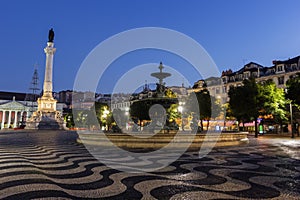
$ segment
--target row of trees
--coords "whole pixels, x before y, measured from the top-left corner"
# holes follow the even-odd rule
[[[203,120],[207,121],[207,130],[209,125],[209,121],[211,118],[215,119],[219,116],[223,120],[226,114],[226,118],[234,118],[243,124],[247,122],[255,122],[255,136],[258,137],[258,132],[257,119],[260,118],[264,120],[269,119],[274,123],[282,125],[284,123],[288,122],[290,116],[289,104],[293,105],[293,119],[299,118],[300,98],[300,74],[297,75],[289,79],[286,84],[286,92],[283,88],[278,88],[272,80],[268,80],[264,82],[257,83],[255,79],[245,79],[242,84],[242,86],[236,87],[231,87],[228,93],[229,98],[229,102],[224,105],[221,105],[219,100],[209,94],[209,92],[206,88],[196,93],[196,99],[198,103],[199,111],[193,113],[200,113],[195,117],[199,117],[202,128],[203,126]],[[194,107],[195,103],[188,99],[188,106]],[[193,107],[189,109],[193,112]]]
[[[287,120],[287,112],[285,106],[285,95],[283,89],[277,88],[274,82],[270,80],[262,83],[256,83],[254,79],[247,79],[243,81],[243,85],[239,87],[231,87],[228,94],[230,99],[229,102],[229,108],[227,111],[227,115],[235,117],[238,121],[243,123],[253,121],[255,122],[255,135],[257,138],[258,132],[257,125],[257,121],[258,117],[262,118],[266,118],[271,116],[275,122],[282,124],[283,120]]]
[[[194,127],[198,120],[200,120],[200,126],[202,130],[203,128],[203,121],[207,121],[206,129],[208,130],[210,118],[216,118],[222,114],[222,107],[220,103],[220,100],[215,98],[213,95],[212,97],[206,87],[200,91],[193,94],[193,93],[188,97],[186,107],[186,111],[191,113],[185,113],[188,115],[192,115],[193,119],[193,125]]]
[[[84,127],[89,127],[100,124],[100,126],[105,125],[110,125],[117,121],[119,125],[123,126],[130,117],[134,122],[146,120],[150,120],[149,111],[150,107],[155,104],[161,105],[166,109],[167,125],[173,124],[182,114],[189,116],[193,115],[194,122],[200,120],[201,128],[203,128],[203,120],[207,121],[207,130],[208,128],[210,119],[215,119],[219,116],[233,117],[243,123],[255,121],[255,136],[258,137],[257,118],[267,119],[271,118],[274,123],[281,124],[287,122],[290,114],[288,104],[292,103],[294,110],[294,115],[300,109],[300,75],[298,75],[288,80],[286,85],[287,91],[276,87],[276,84],[271,80],[260,83],[256,83],[255,79],[248,79],[244,80],[242,86],[236,87],[231,87],[228,93],[230,101],[226,104],[221,106],[219,99],[211,96],[206,88],[200,91],[195,93],[194,97],[189,97],[186,101],[184,112],[180,112],[178,108],[179,103],[173,94],[166,98],[154,99],[156,98],[132,102],[130,109],[130,116],[126,116],[121,110],[114,110],[115,114],[106,112],[110,109],[107,105],[96,102],[93,109],[89,110],[77,111],[74,116],[70,114],[65,117],[66,122],[69,123],[69,127],[75,124]],[[115,120],[113,116],[119,118]]]
[[[243,123],[253,121],[255,122],[255,137],[258,137],[257,119],[260,118],[264,119],[271,118],[273,122],[277,124],[281,124],[288,121],[289,115],[289,104],[291,103],[297,108],[300,103],[300,79],[298,75],[288,80],[286,86],[286,91],[281,88],[277,88],[276,84],[272,80],[268,80],[260,83],[256,83],[255,79],[247,79],[243,81],[243,85],[238,87],[231,87],[228,94],[230,98],[228,108],[226,112],[227,116],[232,116]],[[298,113],[296,109],[294,113]]]
[[[102,126],[106,126],[110,127],[111,125],[114,121],[113,116],[111,112],[109,112],[109,108],[107,104],[99,103],[100,102],[95,102],[94,106],[88,110],[87,109],[79,110],[81,109],[73,110],[73,112],[67,114],[64,118],[66,122],[67,127],[71,128],[75,126],[81,128],[97,128]]]
[[[145,120],[147,121],[152,120],[157,120],[157,122],[163,123],[171,129],[173,128],[175,119],[179,118],[180,117],[178,109],[178,99],[173,96],[169,97],[161,98],[152,98],[140,100],[133,102],[130,107],[130,116],[135,123],[139,122],[141,127],[141,122]],[[151,111],[151,107],[157,105],[164,107],[160,109],[158,108]]]

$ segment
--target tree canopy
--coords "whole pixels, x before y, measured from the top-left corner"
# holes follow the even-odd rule
[[[278,123],[282,123],[283,120],[287,120],[286,116],[287,112],[285,106],[286,103],[284,90],[280,88],[277,88],[275,83],[271,80],[268,80],[268,81],[258,84],[259,92],[258,97],[258,101],[260,105],[259,112],[263,119],[264,116],[272,115],[274,121]]]
[[[291,100],[293,104],[297,106],[299,109],[300,105],[300,74],[299,72],[296,76],[289,79],[286,84],[287,86],[287,98]]]
[[[130,107],[130,115],[132,118],[136,118],[141,121],[144,120],[150,120],[149,114],[149,110],[152,104],[146,101],[136,101],[132,103]]]
[[[233,115],[240,121],[247,122],[253,120],[253,118],[257,118],[259,114],[258,113],[258,107],[257,98],[256,100],[258,93],[258,87],[256,84],[254,79],[249,80],[247,79],[243,81],[243,85],[241,86],[235,87],[231,87],[228,94],[230,99],[229,101],[229,105]]]
[[[297,74],[297,75],[293,77],[288,80],[286,86],[287,84],[287,98],[291,101],[292,105],[293,112],[292,113],[294,117],[292,118],[295,119],[295,118],[298,119],[300,118],[300,73]]]
[[[285,108],[285,95],[283,89],[277,88],[275,83],[271,80],[266,81],[261,83],[256,83],[254,79],[247,79],[243,81],[243,85],[238,87],[231,87],[229,91],[229,107],[232,115],[239,121],[246,122],[251,121],[255,121],[255,136],[257,137],[258,133],[257,126],[257,119],[259,116],[263,118],[266,116],[272,116],[275,122],[280,123],[286,119],[287,112]]]
[[[235,116],[236,117],[238,121],[246,122],[255,120],[255,136],[257,137],[258,133],[257,126],[257,119],[259,115],[259,104],[257,98],[259,91],[258,87],[254,79],[245,79],[242,86],[235,87],[231,87],[228,94],[230,99],[229,102],[230,109],[234,117]]]
[[[187,102],[188,109],[195,114],[198,119],[200,119],[201,128],[203,128],[203,120],[205,120],[208,122],[206,128],[208,129],[210,119],[216,117],[220,114],[221,108],[216,98],[210,95],[209,91],[206,88],[198,92],[195,92],[195,98],[190,97]]]
[[[146,99],[135,101],[131,104],[130,109],[130,113],[131,119],[132,117],[134,122],[135,120],[133,119],[138,119],[140,122],[144,120],[150,120],[149,111],[152,105],[158,104],[161,105],[167,110],[171,107],[171,105],[179,103],[177,102],[179,101],[175,98],[148,98],[150,99]]]

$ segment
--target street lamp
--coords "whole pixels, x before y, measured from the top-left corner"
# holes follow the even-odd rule
[[[290,116],[291,130],[292,134],[291,138],[295,138],[295,135],[293,129],[293,117],[292,106],[292,102],[290,99],[289,104],[290,112]],[[285,88],[285,91],[287,95],[287,88]]]
[[[108,114],[111,112],[105,108],[101,117],[101,118],[105,120],[106,125],[105,128],[103,126],[102,129],[104,128],[105,131],[107,128],[107,120]]]
[[[125,107],[125,120],[124,121],[126,125],[125,124],[126,130],[129,130],[129,119],[130,115],[129,117],[130,113],[129,110],[130,112],[130,108],[129,107]]]
[[[128,116],[129,114],[129,109],[130,111],[129,107],[126,107],[125,110],[125,115]]]
[[[82,116],[82,118],[83,126],[86,127],[87,125],[87,116],[88,116],[85,112]]]
[[[178,110],[181,114],[181,125],[182,131],[184,131],[183,116],[183,108],[184,110],[183,105],[186,103],[184,102],[179,102]]]
[[[292,104],[290,100],[290,114],[291,126],[292,138],[296,138],[295,137],[293,129],[293,119],[292,108]]]

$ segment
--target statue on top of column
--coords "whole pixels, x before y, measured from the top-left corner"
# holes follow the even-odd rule
[[[52,27],[49,31],[48,38],[48,42],[53,42],[54,38],[54,32]]]

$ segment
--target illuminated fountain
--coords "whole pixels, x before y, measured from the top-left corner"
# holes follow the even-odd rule
[[[167,73],[162,71],[164,67],[161,61],[159,66],[160,67],[158,67],[160,71],[158,72],[153,73],[150,75],[158,79],[159,80],[157,84],[157,93],[158,97],[162,97],[164,96],[165,88],[165,82],[164,84],[163,79],[164,79],[172,75],[169,73]]]

